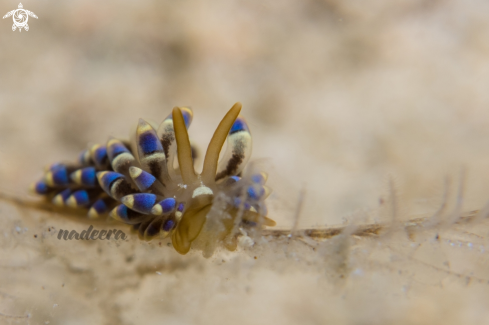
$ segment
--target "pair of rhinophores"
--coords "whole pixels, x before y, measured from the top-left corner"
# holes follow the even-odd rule
[[[265,186],[267,175],[261,172],[252,173],[246,177],[241,177],[252,151],[252,139],[248,126],[240,113],[242,104],[236,103],[223,118],[216,130],[207,149],[201,174],[195,173],[193,152],[187,132],[193,117],[192,109],[185,107],[175,107],[157,128],[141,118],[131,142],[112,138],[104,145],[95,145],[81,153],[78,162],[73,164],[56,163],[47,167],[44,177],[32,186],[32,190],[57,206],[78,209],[88,209],[88,218],[99,218],[107,214],[119,221],[132,226],[141,239],[149,240],[156,237],[160,238],[170,236],[175,250],[181,254],[186,254],[195,242],[200,248],[213,247],[220,241],[229,251],[237,247],[237,234],[240,228],[262,228],[275,225],[274,221],[268,218],[264,201],[271,191]],[[219,155],[227,137],[227,150],[219,162]]]

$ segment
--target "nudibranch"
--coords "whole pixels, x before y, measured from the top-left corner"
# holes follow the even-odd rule
[[[193,152],[187,132],[193,118],[193,111],[187,107],[175,107],[170,115],[156,128],[141,118],[131,142],[112,138],[104,145],[97,144],[82,152],[76,164],[58,163],[47,166],[45,176],[31,187],[34,192],[43,196],[57,206],[88,210],[88,218],[99,218],[107,214],[114,219],[132,226],[141,239],[148,240],[170,236],[174,249],[181,254],[186,254],[194,245],[205,251],[213,250],[217,241],[222,242],[227,249],[234,250],[237,244],[236,236],[240,228],[250,228],[261,229],[267,226],[274,226],[275,222],[267,217],[267,209],[264,202],[271,190],[266,186],[267,174],[260,172],[242,173],[251,155],[252,145],[251,133],[244,118],[240,116],[241,104],[237,102],[223,118],[212,137],[204,158],[202,173],[195,172]],[[219,162],[219,154],[227,138],[227,149]]]

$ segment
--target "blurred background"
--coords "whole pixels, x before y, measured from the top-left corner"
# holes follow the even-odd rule
[[[274,191],[270,200],[270,217],[278,221],[278,228],[290,228],[301,188],[306,190],[300,222],[301,227],[323,226],[342,223],[360,215],[363,221],[374,221],[381,217],[375,212],[385,195],[388,179],[393,179],[399,199],[399,214],[406,218],[435,211],[441,202],[444,178],[450,178],[453,189],[465,169],[464,210],[479,209],[489,198],[489,147],[489,59],[489,3],[485,1],[428,0],[368,1],[339,0],[275,1],[101,1],[86,0],[23,2],[24,8],[34,12],[40,19],[29,18],[30,31],[12,32],[12,17],[0,20],[0,190],[24,198],[30,183],[40,177],[43,166],[56,161],[74,160],[88,144],[104,143],[109,136],[129,137],[140,117],[156,121],[164,120],[174,106],[192,106],[195,117],[189,134],[203,153],[219,121],[237,100],[243,103],[243,111],[253,135],[253,159],[259,161],[270,174],[269,182]],[[237,306],[247,306],[256,296],[256,323],[307,321],[316,324],[333,323],[367,324],[402,319],[414,309],[424,312],[421,321],[437,322],[455,302],[438,307],[425,307],[430,293],[424,291],[412,306],[407,299],[385,319],[379,320],[374,310],[363,306],[369,295],[354,296],[355,308],[362,306],[359,318],[348,316],[349,308],[340,302],[329,320],[317,299],[311,304],[300,298],[285,302],[277,300],[275,308],[267,309],[258,303],[282,291],[300,290],[299,297],[324,297],[314,282],[322,273],[309,274],[305,280],[315,292],[301,291],[293,275],[273,275],[278,270],[264,265],[259,276],[276,285],[252,297],[247,288],[232,297],[226,318],[198,318],[198,312],[209,308],[219,314],[223,301],[193,297],[192,303],[179,296],[178,301],[193,308],[193,313],[173,302],[162,309],[152,298],[141,298],[155,286],[145,282],[138,288],[136,279],[130,281],[140,296],[123,291],[128,301],[141,299],[146,305],[121,304],[114,310],[97,305],[101,298],[120,293],[122,289],[107,282],[106,294],[90,302],[91,296],[77,287],[69,294],[74,304],[59,314],[41,309],[50,323],[77,324],[69,312],[82,299],[91,316],[80,322],[134,324],[144,320],[148,323],[223,323],[240,318]],[[4,206],[5,245],[8,259],[3,261],[7,281],[0,290],[8,296],[22,297],[29,290],[34,267],[25,261],[25,274],[13,279],[11,261],[20,258],[14,248],[21,246],[12,227],[23,222],[39,229],[68,227],[60,217],[53,223],[49,216],[28,217]],[[182,259],[165,249],[173,280],[171,295],[197,294],[190,283],[185,283],[172,271],[183,269],[193,274],[196,268],[213,275],[214,282],[198,289],[222,295],[223,284],[215,279],[215,268],[221,279],[235,276],[234,268],[224,270],[197,255]],[[12,304],[1,312],[33,312],[44,298],[35,296],[23,304],[7,297],[0,298]],[[87,246],[74,246],[46,250],[61,258],[60,266],[74,263],[73,250],[86,254]],[[76,284],[78,268],[59,268],[58,272],[44,268],[47,283],[70,275]],[[108,278],[118,277],[116,263],[104,269],[85,260],[89,276],[105,271]],[[460,307],[460,319],[482,320],[481,314]],[[149,257],[149,246],[137,247],[138,242],[120,244]],[[18,2],[4,0],[0,6],[2,15],[18,7]],[[35,248],[36,263],[44,265],[46,248]],[[293,317],[283,312],[291,308],[301,308]],[[90,245],[95,253],[105,242]],[[145,318],[144,308],[151,308],[150,318]],[[158,319],[155,309],[167,316]],[[247,274],[239,283],[251,281]],[[70,229],[85,228],[69,223]],[[47,295],[55,300],[56,290]],[[11,284],[25,283],[23,289]],[[110,247],[115,255],[119,246]],[[24,234],[31,240],[33,231]]]

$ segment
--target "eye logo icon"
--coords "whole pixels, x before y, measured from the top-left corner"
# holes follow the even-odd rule
[[[10,11],[5,16],[4,14],[3,19],[13,16],[13,21],[12,30],[14,31],[18,28],[20,33],[23,27],[27,32],[29,29],[29,27],[27,23],[28,21],[28,16],[38,19],[38,18],[33,12],[23,9],[23,5],[19,2],[18,9]]]

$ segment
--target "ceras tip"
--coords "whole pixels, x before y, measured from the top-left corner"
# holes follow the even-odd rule
[[[73,172],[70,176],[73,182],[79,185],[88,186],[92,187],[96,185],[97,181],[96,173],[96,169],[93,167],[85,167],[87,168],[80,169]]]
[[[173,198],[167,198],[163,200],[154,205],[151,211],[152,214],[157,216],[167,214],[171,212],[175,209],[176,204],[176,200]]]
[[[66,201],[66,205],[69,207],[73,208],[77,208],[87,206],[90,202],[89,193],[85,190],[79,190],[70,195]]]
[[[121,201],[124,205],[133,210],[142,213],[147,214],[151,213],[151,211],[157,200],[157,196],[153,194],[147,193],[136,193],[138,194],[133,194],[122,197]]]
[[[101,216],[105,214],[109,211],[109,206],[106,199],[99,199],[91,206],[88,212],[88,217],[91,219],[99,218]]]
[[[47,182],[41,180],[41,181],[36,182],[31,184],[30,187],[30,192],[34,194],[44,195],[48,193],[50,190],[49,186],[45,183]]]
[[[129,170],[130,174],[131,177],[136,185],[141,191],[145,191],[149,189],[156,181],[156,179],[152,174],[148,173],[137,167],[132,166]]]
[[[47,185],[52,187],[57,186],[61,186],[68,185],[69,181],[68,173],[67,169],[64,165],[60,165],[54,169],[47,172],[45,175],[44,181]]]
[[[74,192],[70,189],[66,189],[56,195],[52,200],[52,203],[55,205],[60,207],[65,206],[67,200],[71,195]]]
[[[92,146],[90,150],[90,154],[91,158],[95,164],[98,168],[103,168],[107,165],[108,161],[107,151],[106,146],[100,145],[101,144],[97,144]]]

